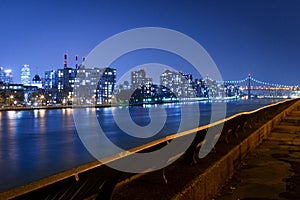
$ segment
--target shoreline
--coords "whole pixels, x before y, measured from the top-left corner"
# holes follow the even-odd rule
[[[14,106],[4,107],[0,107],[0,112],[3,111],[13,111],[30,110],[51,109],[62,109],[71,108],[69,109],[78,108],[105,108],[109,107],[128,106],[142,106],[146,105],[165,104],[174,103],[193,102],[218,102],[223,101],[221,102],[236,101],[241,101],[246,99],[242,99],[240,98],[238,99],[209,99],[195,100],[191,100],[163,102],[157,102],[149,103],[151,102],[143,103],[125,104],[121,103],[117,104],[102,104],[94,105],[96,104],[90,105],[64,105],[44,106],[37,106],[23,107]],[[274,99],[280,99],[284,100],[284,98],[271,98]],[[269,98],[258,98],[261,99],[271,99]]]

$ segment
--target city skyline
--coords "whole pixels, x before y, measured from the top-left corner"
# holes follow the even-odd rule
[[[179,31],[193,38],[203,46],[214,60],[225,80],[235,80],[246,76],[249,72],[260,79],[265,79],[270,82],[294,85],[299,85],[298,76],[300,72],[299,62],[300,42],[299,37],[300,33],[299,14],[300,3],[293,1],[241,1],[211,1],[189,2],[177,1],[155,2],[123,1],[111,3],[104,1],[90,1],[86,2],[78,1],[45,1],[41,2],[31,1],[2,1],[0,19],[3,31],[0,40],[2,47],[0,51],[0,65],[7,69],[13,69],[14,82],[20,82],[21,67],[25,64],[31,65],[31,75],[40,74],[42,77],[47,70],[63,68],[63,53],[74,56],[74,59],[69,58],[69,66],[75,69],[75,55],[86,56],[97,45],[102,41],[115,34],[133,28],[151,26],[165,27]],[[158,61],[193,74],[195,73],[186,62],[179,59],[173,59],[172,55],[168,55],[152,51],[139,53],[122,58],[116,62],[116,66],[123,66],[118,71],[121,75],[131,68],[145,63]]]
[[[21,84],[25,86],[34,86],[38,85],[39,89],[40,87],[45,89],[42,83],[51,75],[48,73],[56,73],[67,68],[67,69],[78,70],[83,66],[85,68],[83,64],[78,62],[78,55],[74,55],[75,61],[75,67],[69,66],[68,63],[68,55],[63,53],[63,67],[55,69],[51,69],[43,72],[40,74],[30,75],[30,67],[28,64],[24,64],[22,68],[20,73],[21,81],[17,82],[13,81],[13,71],[10,69],[5,69],[2,67],[0,67],[0,78],[0,82],[6,83]],[[209,73],[204,76],[196,72],[196,74],[190,73],[186,73],[182,69],[176,70],[170,66],[165,65],[156,63],[148,63],[132,68],[120,77],[116,76],[116,86],[125,84],[124,82],[132,82],[132,75],[130,76],[133,72],[142,71],[146,74],[147,78],[154,84],[160,84],[160,78],[163,73],[168,70],[178,73],[184,74],[193,77],[197,80],[203,80],[208,79],[212,81],[216,81],[209,76]],[[257,84],[268,86],[280,87],[284,88],[299,87],[299,85],[291,85],[282,83],[274,82],[270,82],[263,80],[258,80],[253,77],[251,73],[246,74],[248,75],[235,80],[221,80],[222,84],[233,84],[237,86],[241,86],[240,83],[245,82],[249,78]],[[40,78],[40,83],[36,84],[36,77]],[[99,67],[86,68],[89,69],[96,69]],[[82,57],[82,63],[85,59],[85,57]],[[108,66],[109,69],[114,66]],[[24,83],[24,78],[26,80]]]

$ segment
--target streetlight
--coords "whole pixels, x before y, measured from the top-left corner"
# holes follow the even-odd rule
[[[70,95],[66,98],[68,98],[68,100],[67,104],[70,105],[72,104],[73,99]]]
[[[10,95],[10,105],[14,106],[13,105],[14,99],[14,96],[12,95]]]
[[[43,106],[44,96],[45,95],[41,95],[40,97],[41,101],[41,105]]]

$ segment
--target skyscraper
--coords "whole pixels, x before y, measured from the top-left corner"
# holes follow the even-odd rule
[[[2,67],[0,67],[0,82],[4,82],[5,73],[4,72],[4,68]]]
[[[99,104],[107,104],[111,102],[112,97],[116,81],[116,69],[108,67],[106,68],[102,68],[101,71],[101,77],[99,81],[97,86],[96,97],[96,103]]]
[[[31,81],[30,74],[30,69],[29,65],[24,64],[21,70],[21,83],[24,85],[30,85]]]
[[[72,100],[70,100],[73,96],[73,90],[77,71],[76,69],[65,67],[67,68],[59,69],[57,71],[57,79],[57,98],[59,102],[65,103]]]
[[[148,78],[146,77],[146,73],[144,69],[141,69],[137,71],[132,71],[131,74],[131,85],[132,89],[137,89],[135,88],[142,87],[144,85],[152,85],[152,78]]]
[[[57,89],[57,72],[56,70],[52,70],[50,71],[46,71],[45,74],[45,82],[44,87],[46,90],[50,90]]]
[[[6,70],[5,71],[3,67],[0,67],[0,82],[5,83],[12,83],[13,81],[12,70],[8,69]]]
[[[10,69],[6,69],[8,70],[4,70],[4,75],[5,73],[4,77],[4,81],[2,82],[7,83],[13,83],[13,79],[12,70]]]

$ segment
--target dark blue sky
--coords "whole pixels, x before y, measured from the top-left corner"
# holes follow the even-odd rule
[[[95,46],[105,39],[115,34],[128,29],[140,27],[153,26],[169,28],[179,31],[193,38],[201,44],[215,61],[224,79],[243,79],[249,72],[258,79],[270,82],[289,84],[300,84],[300,1],[294,0],[236,0],[216,1],[212,0],[198,1],[78,1],[47,0],[30,1],[0,0],[0,31],[0,66],[13,69],[15,83],[20,80],[20,69],[23,64],[30,64],[33,74],[38,73],[43,76],[45,70],[63,68],[63,54],[68,53],[72,60],[76,53],[80,56],[87,55]],[[144,64],[143,60],[136,59],[136,63],[124,63],[120,72],[133,64],[139,63]],[[182,70],[189,72],[184,63],[171,63]],[[69,61],[71,66],[75,62]]]

